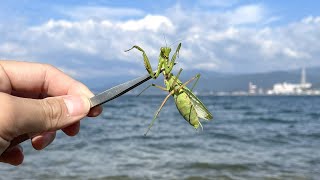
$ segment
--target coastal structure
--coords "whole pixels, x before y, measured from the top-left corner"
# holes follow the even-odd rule
[[[303,68],[301,72],[301,80],[299,84],[289,83],[285,82],[281,83],[277,83],[273,85],[273,89],[267,91],[267,95],[307,95],[311,94],[309,95],[320,93],[317,91],[311,90],[312,84],[307,82],[306,77],[306,72],[304,68]]]
[[[257,85],[256,85],[251,82],[249,82],[248,93],[248,94],[253,95],[257,93]]]
[[[239,90],[228,92],[229,91],[219,92],[215,92],[211,91],[209,95],[224,96],[275,96],[280,95],[307,96],[319,96],[320,94],[320,89],[317,89],[313,87],[312,83],[308,82],[307,80],[306,69],[302,67],[301,74],[300,83],[291,83],[285,82],[273,84],[273,85],[272,89],[264,89],[253,82],[249,82],[247,87],[249,88],[246,90]]]

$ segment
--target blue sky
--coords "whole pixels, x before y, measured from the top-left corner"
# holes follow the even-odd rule
[[[239,0],[185,0],[175,1],[163,0],[159,2],[130,0],[132,1],[74,0],[65,1],[59,0],[54,1],[30,0],[7,0],[0,3],[0,58],[32,61],[52,64],[74,77],[84,78],[89,74],[93,77],[112,76],[116,74],[125,75],[136,75],[145,73],[141,55],[138,51],[122,52],[136,44],[143,47],[155,68],[160,46],[165,46],[164,35],[168,44],[179,40],[182,44],[178,66],[185,69],[213,71],[231,73],[246,73],[285,70],[304,67],[320,66],[320,14],[320,1],[281,1],[271,0],[267,1]],[[176,48],[177,43],[171,47]]]

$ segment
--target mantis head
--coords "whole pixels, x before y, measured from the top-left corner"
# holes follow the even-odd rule
[[[162,47],[160,48],[161,54],[161,56],[166,59],[170,58],[169,57],[170,51],[171,53],[171,48],[169,47]]]

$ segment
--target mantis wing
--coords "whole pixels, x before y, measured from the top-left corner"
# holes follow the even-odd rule
[[[197,113],[198,117],[206,120],[212,120],[213,116],[212,115],[201,101],[187,88],[184,88],[184,90],[191,100],[192,103],[195,108],[195,109]]]

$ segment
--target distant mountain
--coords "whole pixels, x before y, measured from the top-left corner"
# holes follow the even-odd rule
[[[208,78],[206,78],[199,83],[199,91],[205,90],[205,91],[209,90],[218,91],[237,91],[242,90],[247,91],[249,82],[251,82],[256,85],[260,88],[267,89],[271,89],[275,83],[280,83],[284,82],[293,83],[300,83],[301,79],[301,68],[296,70],[286,71],[278,71],[262,73],[244,74],[224,74],[216,75],[216,73],[204,72],[203,71],[203,75]],[[307,82],[313,83],[313,88],[320,88],[320,67],[316,67],[312,68],[306,68],[306,76]]]
[[[223,76],[212,76],[208,74],[207,76],[210,77],[210,83],[204,83],[201,88],[206,88],[210,89],[214,91],[229,91],[244,90],[248,90],[248,83],[251,82],[256,85],[260,88],[267,89],[271,89],[275,83],[280,83],[284,82],[293,83],[300,83],[301,79],[301,69],[297,70],[287,71],[278,71],[263,73],[246,74],[232,75],[227,74]],[[320,67],[314,68],[306,69],[306,75],[307,81],[313,84],[315,88],[320,88]]]
[[[208,92],[209,91],[247,91],[249,82],[251,82],[256,85],[260,88],[267,89],[271,89],[275,83],[280,83],[284,82],[293,83],[299,83],[301,80],[301,69],[295,69],[297,70],[283,71],[277,71],[261,73],[243,74],[230,74],[207,71],[185,70],[181,73],[180,80],[185,81],[189,79],[198,73],[200,73],[201,77],[197,85],[196,90],[201,92],[204,91]],[[118,76],[116,77],[107,77],[102,79],[98,79],[84,80],[82,81],[95,91],[100,91],[131,79],[137,77],[131,76]],[[320,67],[314,67],[310,68],[306,68],[306,78],[308,82],[312,83],[314,88],[320,88]],[[159,85],[163,85],[163,79],[162,78],[152,81]]]

